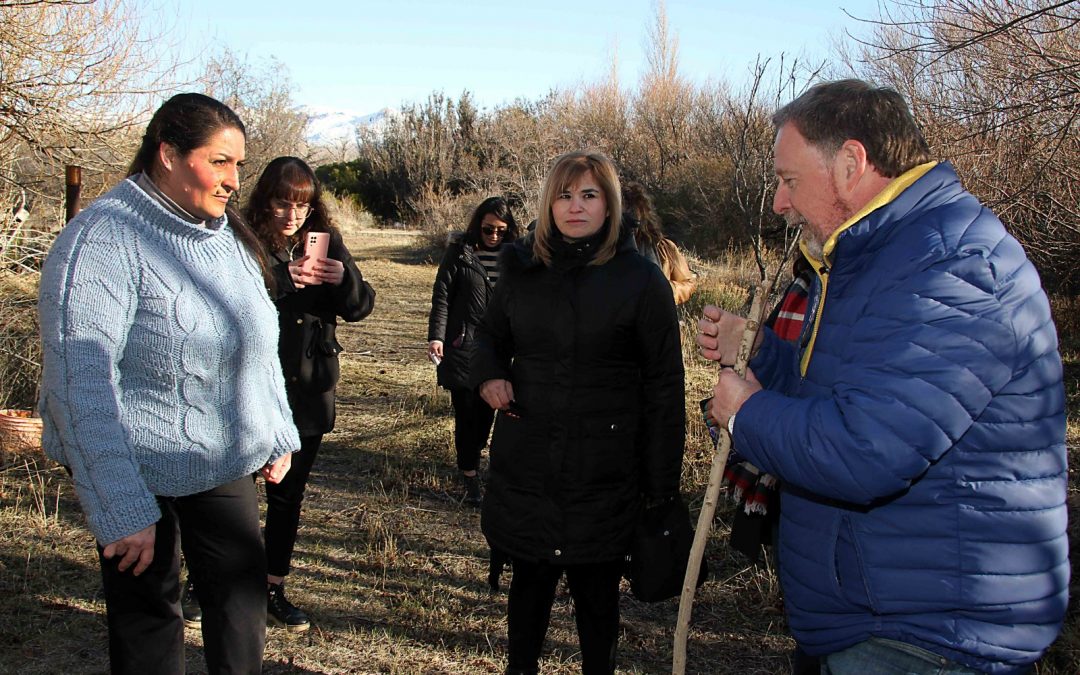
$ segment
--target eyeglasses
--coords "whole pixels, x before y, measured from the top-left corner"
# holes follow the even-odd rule
[[[487,235],[492,236],[492,235],[505,236],[508,228],[504,227],[500,228],[488,225],[485,225],[481,227],[482,232]]]
[[[280,218],[287,217],[291,212],[295,212],[298,217],[305,218],[313,211],[313,207],[309,204],[302,204],[300,205],[294,204],[287,207],[272,207],[271,212],[274,216]]]

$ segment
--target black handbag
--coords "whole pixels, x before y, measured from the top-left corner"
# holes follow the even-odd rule
[[[689,510],[680,497],[643,509],[634,531],[626,574],[630,582],[631,593],[639,600],[646,602],[657,602],[680,596],[694,536],[691,528]],[[703,560],[697,583],[699,587],[708,575],[707,566]]]

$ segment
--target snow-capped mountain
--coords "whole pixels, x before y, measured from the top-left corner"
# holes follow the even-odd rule
[[[310,118],[306,136],[308,143],[315,146],[339,143],[345,139],[353,139],[357,128],[366,128],[378,133],[386,126],[388,118],[394,113],[388,108],[366,115],[357,115],[350,111],[308,107],[306,111]]]

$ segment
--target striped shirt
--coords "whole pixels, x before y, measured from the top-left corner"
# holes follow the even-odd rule
[[[487,277],[493,286],[496,284],[499,276],[498,259],[498,251],[488,251],[477,247],[474,251],[474,255],[484,268]]]

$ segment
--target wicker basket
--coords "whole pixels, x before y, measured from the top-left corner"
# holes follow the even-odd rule
[[[30,411],[22,410],[2,409],[0,413],[0,451],[16,453],[41,452],[42,419],[38,417],[33,417]]]

